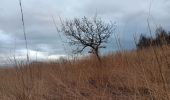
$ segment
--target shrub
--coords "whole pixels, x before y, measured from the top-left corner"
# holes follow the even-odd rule
[[[169,45],[170,43],[170,32],[168,32],[161,27],[160,27],[156,29],[155,34],[156,35],[155,38],[144,36],[146,35],[141,34],[140,38],[136,46],[137,46],[137,49],[141,49],[146,48],[152,46],[156,46]]]

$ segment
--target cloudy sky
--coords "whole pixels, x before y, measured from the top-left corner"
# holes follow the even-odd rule
[[[97,11],[97,13],[103,20],[107,20],[111,21],[116,22],[117,26],[116,34],[119,36],[122,43],[124,47],[128,49],[134,47],[134,43],[132,42],[134,33],[140,34],[141,33],[148,34],[147,24],[147,20],[149,13],[149,9],[150,7],[150,15],[151,15],[149,19],[151,26],[153,30],[157,27],[161,25],[168,30],[170,26],[169,22],[170,18],[170,0],[22,0],[23,9],[28,43],[29,52],[33,60],[36,57],[40,59],[53,58],[58,58],[59,56],[63,56],[69,54],[71,48],[69,46],[65,46],[66,49],[64,49],[63,43],[60,38],[59,34],[56,32],[55,27],[52,20],[52,16],[55,18],[57,25],[60,25],[59,21],[59,16],[64,19],[65,17],[70,19],[76,17],[80,18],[84,16],[93,17]],[[0,51],[1,63],[3,63],[3,59],[9,59],[13,56],[20,57],[24,57],[26,52],[24,38],[22,30],[21,16],[20,11],[19,4],[18,0],[0,0]],[[109,41],[108,47],[105,51],[107,52],[116,50],[115,41],[113,36]]]

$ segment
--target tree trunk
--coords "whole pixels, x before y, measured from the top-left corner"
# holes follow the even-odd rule
[[[95,51],[94,49],[94,54],[97,58],[100,63],[101,61],[101,60],[98,49],[96,49]]]

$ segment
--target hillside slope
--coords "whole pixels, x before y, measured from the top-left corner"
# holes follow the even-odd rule
[[[160,48],[151,48],[135,51],[131,51],[115,53],[102,57],[102,62],[98,62],[95,58],[89,57],[85,59],[79,60],[74,60],[70,61],[66,60],[59,61],[46,63],[36,63],[25,66],[21,64],[19,67],[11,68],[0,68],[0,100],[169,100],[170,96],[170,51],[170,47],[166,46]]]

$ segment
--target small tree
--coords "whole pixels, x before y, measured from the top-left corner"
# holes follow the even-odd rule
[[[156,39],[155,39],[157,43],[158,46],[160,46],[164,44],[164,45],[168,43],[168,38],[169,36],[167,32],[161,27],[157,28],[155,32],[156,34]]]
[[[146,36],[141,34],[140,38],[136,46],[137,46],[138,49],[141,49],[149,47],[151,45],[151,41],[152,41],[150,37],[146,37]]]
[[[140,38],[136,46],[137,46],[138,49],[146,48],[152,46],[158,46],[169,45],[170,43],[170,31],[169,33],[161,27],[160,27],[156,29],[155,34],[156,35],[155,38],[149,37],[147,37],[141,34]]]
[[[66,35],[69,40],[69,44],[70,44],[77,47],[74,51],[73,49],[73,53],[80,53],[84,51],[84,49],[88,48],[90,49],[89,52],[90,53],[94,54],[98,59],[99,60],[100,60],[99,51],[100,48],[105,48],[105,44],[107,43],[108,39],[111,35],[113,32],[113,26],[115,26],[111,23],[106,23],[100,19],[96,17],[92,19],[88,19],[87,17],[81,18],[83,19],[76,18],[72,20],[68,20],[64,22],[62,22],[61,32],[62,32]]]

